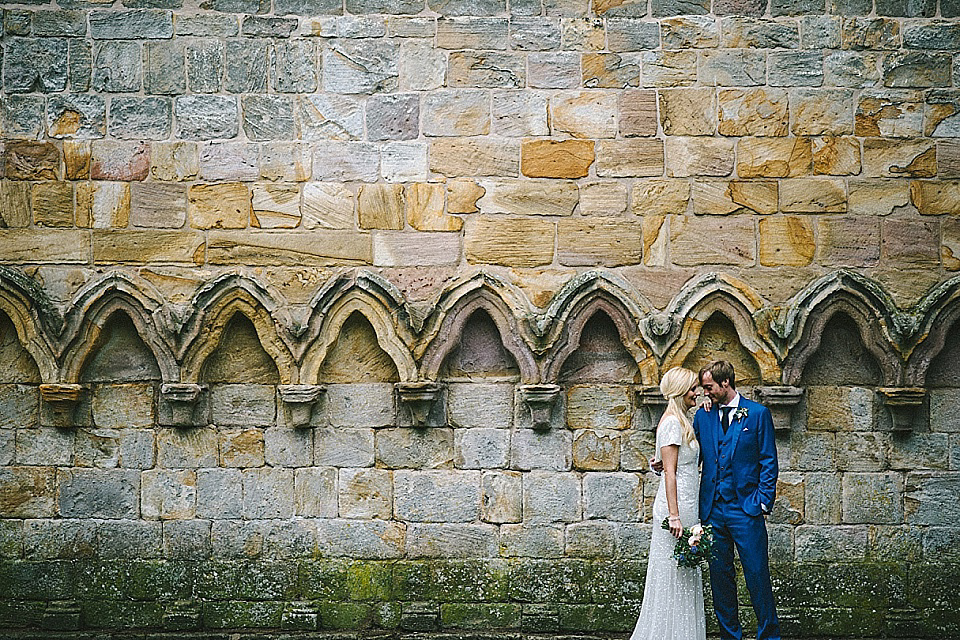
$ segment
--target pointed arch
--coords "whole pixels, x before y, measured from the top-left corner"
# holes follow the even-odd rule
[[[360,272],[355,274],[338,277],[318,292],[310,303],[311,312],[306,327],[306,345],[302,368],[302,378],[306,381],[316,381],[323,363],[341,334],[344,324],[356,313],[360,313],[373,328],[379,346],[393,361],[401,382],[412,382],[418,379],[417,366],[409,345],[413,340],[410,324],[410,315],[405,301],[398,289],[378,275],[367,272]]]
[[[77,293],[65,318],[62,346],[62,382],[77,382],[84,365],[101,340],[101,334],[117,313],[122,313],[130,319],[138,336],[150,350],[159,368],[162,382],[175,382],[179,377],[179,370],[172,345],[174,332],[161,295],[151,284],[142,279],[120,272],[111,272],[102,278],[88,284]]]
[[[544,381],[555,382],[569,356],[579,348],[585,326],[600,312],[611,320],[616,328],[620,342],[633,359],[640,372],[643,384],[653,384],[657,377],[657,365],[651,348],[640,331],[640,321],[650,313],[652,308],[648,301],[615,276],[597,271],[592,271],[573,278],[554,296],[546,311],[537,318],[536,326],[541,337],[542,351],[546,351]]]
[[[739,342],[750,354],[757,365],[761,384],[780,384],[781,370],[774,345],[766,338],[757,323],[763,318],[766,305],[763,299],[744,283],[725,274],[709,273],[688,282],[668,307],[665,316],[671,320],[665,324],[662,318],[655,318],[667,327],[663,331],[665,345],[670,345],[666,350],[662,367],[664,371],[675,366],[683,366],[700,343],[701,330],[709,323],[725,320],[732,324]]]
[[[458,342],[465,326],[475,312],[481,310],[487,313],[497,328],[504,347],[515,360],[520,371],[521,383],[532,384],[540,382],[540,372],[532,350],[524,336],[528,333],[525,326],[532,316],[528,302],[523,294],[502,279],[491,274],[481,272],[455,283],[443,291],[425,324],[424,339],[420,348],[422,378],[429,380],[435,380],[446,357]]]
[[[807,363],[820,347],[824,328],[838,313],[847,316],[858,326],[864,345],[880,366],[883,386],[897,386],[902,383],[903,367],[898,345],[898,339],[913,332],[908,323],[898,310],[891,297],[881,285],[857,273],[846,271],[839,271],[817,280],[795,296],[787,304],[783,320],[773,325],[774,329],[784,340],[787,353],[783,363],[783,384],[794,385],[798,383]]]
[[[907,359],[904,376],[906,386],[926,386],[929,370],[934,361],[947,348],[949,340],[954,337],[954,328],[960,320],[960,276],[956,276],[932,288],[916,306],[913,314],[916,324],[916,339]]]
[[[0,266],[0,311],[9,318],[15,329],[19,342],[31,357],[39,370],[42,382],[55,382],[58,378],[58,368],[53,342],[62,327],[62,321],[58,313],[41,288],[30,278],[19,271],[6,267]]]
[[[283,336],[283,329],[276,317],[284,306],[282,299],[255,280],[240,274],[226,274],[204,286],[196,293],[192,301],[193,312],[184,325],[181,335],[180,350],[183,382],[197,382],[203,365],[207,359],[220,345],[224,336],[224,331],[237,313],[241,314],[253,324],[259,341],[278,369],[281,384],[296,384],[299,380],[299,374],[293,352]]]

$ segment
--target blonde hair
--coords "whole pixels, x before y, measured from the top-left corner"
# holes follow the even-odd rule
[[[691,422],[688,416],[687,409],[683,403],[683,397],[698,381],[698,373],[683,367],[674,367],[667,371],[662,378],[659,386],[661,393],[667,401],[667,408],[663,416],[674,415],[681,422],[681,430],[684,442],[688,444],[693,440],[695,436]]]

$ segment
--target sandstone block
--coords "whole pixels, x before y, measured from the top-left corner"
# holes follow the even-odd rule
[[[585,519],[601,519],[624,522],[635,522],[642,519],[643,486],[639,475],[632,473],[603,473],[591,472],[583,475],[583,515]]]
[[[843,135],[852,134],[854,129],[854,119],[852,107],[854,103],[854,91],[849,89],[796,89],[791,96],[791,105],[794,114],[792,132],[798,136],[825,135]]]
[[[210,542],[211,532],[211,522],[199,520],[174,520],[162,523],[162,556],[168,558],[182,560],[195,560],[211,556],[212,551]]]
[[[668,137],[665,141],[666,171],[668,177],[712,176],[727,176],[733,171],[734,163],[734,141],[720,138],[685,137]]]
[[[241,98],[241,123],[246,137],[252,141],[288,140],[295,137],[294,104],[290,97],[282,96],[254,95]]]
[[[239,130],[239,111],[236,99],[231,97],[206,95],[178,96],[175,101],[175,109],[178,138],[190,140],[206,140],[235,138]]]
[[[90,205],[88,218],[92,227],[97,228],[123,228],[128,226],[131,212],[131,185],[142,186],[142,183],[110,182],[95,182],[90,184]],[[79,213],[81,206],[81,189],[78,189],[78,227],[80,217]]]
[[[74,448],[75,436],[71,433],[49,428],[36,428],[22,429],[17,432],[16,443],[16,459],[18,463],[28,465],[41,465],[48,464],[62,466],[69,465],[72,457],[71,452]]]
[[[709,16],[702,16],[690,15],[670,17],[660,21],[662,41],[665,49],[682,49],[715,48],[719,45],[720,40],[719,29],[720,25],[718,21]]]
[[[331,425],[337,427],[377,427],[391,425],[395,423],[394,394],[393,385],[388,383],[359,383],[357,384],[338,384],[328,385],[326,395],[326,409]]]
[[[215,142],[203,145],[200,149],[200,176],[203,180],[212,181],[234,181],[238,180],[251,181],[259,178],[259,167],[258,163],[259,149],[258,145],[246,143],[221,143]]]
[[[492,110],[493,134],[511,137],[538,136],[549,136],[549,131],[547,115],[547,97],[539,94],[530,94],[523,91],[498,91],[493,94]]]
[[[430,91],[443,86],[446,72],[447,61],[445,52],[419,41],[412,41],[401,44],[399,66],[399,79],[401,89],[405,91]]]
[[[255,519],[292,518],[294,511],[294,473],[293,469],[261,468],[259,469],[247,469],[242,472],[243,500],[243,511],[245,519]]]
[[[960,212],[960,181],[936,181],[916,180],[910,182],[910,201],[921,214],[930,215],[955,214]]]
[[[654,139],[620,139],[616,140],[602,140],[598,142],[596,151],[597,157],[596,172],[599,177],[632,177],[659,176],[663,174],[664,166],[664,150],[662,141]]]
[[[154,400],[155,387],[151,384],[110,384],[98,386],[92,395],[91,410],[94,422],[98,427],[109,428],[151,428],[155,423]]]
[[[496,526],[483,524],[426,524],[414,523],[408,526],[406,549],[407,557],[414,558],[429,557],[466,558],[486,558],[497,557],[499,545]]]
[[[391,429],[378,430],[376,434],[376,457],[381,466],[392,468],[434,469],[450,467],[454,459],[454,437],[452,429],[434,428],[415,430],[405,428]]]
[[[416,183],[405,186],[404,197],[407,221],[411,227],[420,231],[459,231],[462,227],[462,219],[444,214],[444,186],[440,184]]]
[[[67,80],[67,60],[68,50],[66,40],[60,39],[28,38],[11,38],[5,53],[4,89],[10,93],[25,93],[37,90],[48,93],[66,90]]]
[[[629,87],[639,87],[641,78],[641,59],[637,54],[597,53],[584,53],[581,58],[582,83],[584,87],[593,88],[612,88],[621,89]]]
[[[916,137],[921,135],[923,115],[923,98],[920,92],[901,90],[870,90],[861,92],[855,115],[855,135],[863,137]]]
[[[323,549],[328,549],[332,554],[355,558],[388,559],[400,557],[403,553],[407,527],[397,522],[376,520],[372,521],[329,519],[317,521],[317,547]]]
[[[167,40],[169,41],[151,42],[145,43],[143,48],[144,64],[144,92],[151,94],[172,95],[181,94],[186,91],[185,49],[183,41],[178,40]]]
[[[445,17],[438,20],[436,24],[436,46],[443,49],[505,50],[507,48],[508,22],[506,18],[482,17]]]
[[[688,181],[667,179],[653,179],[634,182],[631,198],[632,202],[632,212],[637,215],[656,216],[685,213],[690,199],[690,186]]]
[[[23,141],[7,141],[4,150],[4,176],[9,179],[16,180],[59,180],[61,175],[60,158],[59,150],[52,143]]]
[[[843,212],[847,210],[846,184],[840,180],[818,179],[782,180],[780,187],[780,211],[787,212],[830,213]]]
[[[572,218],[558,221],[558,234],[557,257],[558,262],[565,265],[576,266],[601,265],[610,267],[641,263],[643,249],[643,237],[641,225],[635,221]]]
[[[237,469],[198,469],[197,474],[197,496],[196,503],[197,517],[218,519],[229,518],[241,518],[243,514],[242,504],[243,496],[243,478],[241,470]]]
[[[564,553],[564,525],[520,525],[509,524],[500,527],[500,554],[509,557],[552,558],[562,557]]]
[[[624,429],[630,426],[632,413],[631,406],[631,391],[628,387],[619,385],[572,386],[567,393],[567,424],[573,429]]]
[[[246,185],[238,182],[218,184],[195,184],[190,187],[188,193],[188,211],[191,227],[197,229],[236,229],[248,227],[252,214],[251,195]]]
[[[498,142],[484,138],[462,138],[464,139],[436,140],[431,142],[429,153],[430,170],[449,177],[468,176],[517,176],[520,168],[520,143]]]
[[[271,84],[274,91],[285,93],[298,93],[305,94],[315,92],[318,88],[316,51],[314,43],[305,38],[286,42],[277,42],[270,48]],[[289,25],[295,28],[296,21]],[[243,26],[246,28],[246,19]],[[290,116],[292,121],[292,112]]]
[[[420,142],[392,142],[384,145],[381,150],[381,175],[387,182],[414,182],[427,180],[428,174],[428,145]]]
[[[363,229],[404,229],[404,210],[403,185],[394,184],[361,185],[358,196],[359,225]]]
[[[419,132],[419,94],[391,94],[380,96],[372,96],[368,101],[366,107],[366,115],[367,133],[369,141],[398,140],[404,140],[417,139]]]
[[[302,221],[305,228],[310,229],[320,228],[333,229],[351,229],[356,228],[354,193],[341,184],[312,182],[304,185],[302,200]]]
[[[428,266],[449,265],[459,263],[462,253],[460,235],[455,233],[439,233],[383,232],[374,234],[373,243],[373,264],[377,266]]]
[[[613,557],[616,552],[616,529],[612,523],[601,521],[587,521],[570,524],[566,526],[565,535],[565,552],[568,557],[606,558]]]
[[[779,51],[768,54],[768,85],[778,87],[821,86],[823,82],[823,53],[819,51]]]
[[[511,442],[511,458],[510,465],[511,469],[525,471],[533,469],[540,469],[550,471],[569,471],[572,466],[572,434],[567,431],[550,431],[542,433],[529,429],[522,429],[514,432]]]
[[[180,468],[216,467],[218,463],[218,450],[217,435],[214,429],[203,428],[187,431],[182,431],[174,429],[161,429],[157,436],[157,463],[159,467]]]
[[[941,246],[939,225],[931,219],[909,220],[900,220],[882,219],[881,224],[881,259],[886,262],[906,266],[935,269],[939,266]]]
[[[171,182],[195,180],[199,172],[199,150],[195,142],[160,142],[152,145],[150,174],[153,179],[165,182]]]
[[[27,558],[35,560],[63,558],[67,559],[82,558],[98,549],[97,535],[99,527],[96,522],[74,519],[35,519],[22,522],[16,521],[5,521],[10,524],[16,523],[16,527],[5,527],[4,535],[18,535],[17,547],[22,547]]]
[[[90,175],[90,166],[92,150],[90,142],[86,141],[70,140],[63,141],[63,149],[65,172],[66,179],[73,180],[89,179]]]
[[[764,218],[759,221],[759,260],[763,266],[805,266],[811,264],[815,250],[814,230],[813,223],[807,218],[794,216]]]
[[[194,15],[184,14],[177,16],[175,27],[176,34],[184,36],[219,37],[232,37],[239,35],[239,29],[237,17],[233,15],[213,14],[200,14]]]
[[[294,228],[298,226],[301,219],[300,208],[300,189],[295,185],[255,185],[252,189],[252,200],[251,227],[272,229],[279,228]]]
[[[694,85],[697,80],[697,52],[689,50],[681,51],[643,51],[642,56],[642,76],[643,86],[663,88],[676,87],[686,87]]]
[[[773,48],[786,49],[797,49],[800,45],[800,32],[797,22],[791,21],[773,21],[750,17],[732,16],[721,19],[722,38],[720,38],[720,46],[732,48],[767,49]]]
[[[879,69],[883,55],[879,52],[837,51],[826,55],[824,62],[824,85],[857,88],[867,88],[876,86],[880,83],[881,75]]]
[[[6,518],[47,518],[57,516],[57,471],[51,467],[36,467],[7,466],[0,469],[0,485],[3,489],[0,493],[0,512]]]
[[[703,51],[700,55],[700,63],[699,80],[701,84],[709,86],[744,87],[766,85],[766,56],[762,51],[747,49],[721,49],[714,51]]]
[[[93,258],[96,263],[129,263],[174,262],[194,265],[203,263],[205,246],[202,235],[197,233],[185,233],[178,231],[143,230],[105,230],[94,232],[92,241]]]
[[[72,183],[66,182],[41,182],[33,184],[30,197],[33,207],[33,223],[41,227],[74,227],[74,196]]]
[[[498,264],[515,267],[531,267],[550,264],[553,260],[554,249],[555,223],[549,220],[535,219],[505,218],[492,216],[481,216],[467,224],[464,240],[465,251],[468,262],[484,264]]]
[[[551,129],[554,134],[567,134],[575,138],[614,138],[617,133],[618,98],[616,92],[600,91],[582,91],[578,92],[561,92],[551,97],[549,107],[549,120]]]
[[[690,266],[706,264],[752,265],[755,260],[755,234],[754,221],[747,216],[718,217],[712,216],[706,218],[683,216],[674,216],[671,220],[670,234],[671,250],[674,263],[681,266]],[[702,238],[714,238],[716,242],[704,243]]]
[[[948,526],[956,520],[958,508],[955,502],[945,498],[958,490],[959,481],[956,473],[946,473],[931,471],[908,472],[904,488],[904,510],[907,523],[917,525],[935,525]]]
[[[509,30],[509,41],[511,49],[521,51],[549,51],[559,49],[562,43],[559,18],[519,17],[514,14],[510,21]]]
[[[603,25],[589,19],[584,15],[581,7],[576,7],[573,11],[573,16],[561,21],[562,41],[565,46],[578,50],[595,51],[602,50],[605,46],[605,32]]]
[[[925,119],[924,134],[933,137],[944,137],[953,138],[960,137],[960,107],[958,101],[960,94],[957,90],[940,90],[927,92],[924,119]]]
[[[173,16],[171,11],[155,9],[138,9],[126,11],[94,11],[89,14],[90,30],[91,36],[96,39],[167,39],[173,37]]]
[[[448,383],[448,405],[451,425],[456,427],[473,428],[492,428],[505,429],[511,427],[513,414],[514,385],[507,383],[485,383],[472,382],[468,383]]]
[[[146,179],[150,164],[150,144],[139,142],[116,142],[105,140],[93,142],[92,147],[91,168],[90,177],[95,180],[106,180],[137,181]]]
[[[337,469],[329,467],[322,468],[312,467],[295,470],[294,482],[294,503],[296,515],[306,517],[333,518],[337,517],[338,511],[338,490],[337,486],[338,474]]]
[[[893,446],[889,450],[889,468],[895,470],[904,470],[908,471],[929,469],[934,470],[938,469],[945,470],[949,469],[949,445],[950,435],[943,433],[914,433],[903,438],[895,437],[891,438]]]
[[[619,216],[627,210],[627,188],[619,182],[613,181],[599,181],[584,184],[580,186],[580,214],[587,216]]]
[[[447,76],[447,85],[452,88],[495,88],[518,89],[525,86],[525,57],[514,53],[484,52],[463,51],[465,52],[451,52],[448,57]]]
[[[296,467],[303,467],[310,466],[313,461],[313,435],[310,431],[285,427],[266,428],[263,432],[264,459],[266,464],[273,466]]]
[[[139,515],[140,472],[131,470],[97,469],[61,469],[57,471],[58,493],[58,514],[64,517],[116,519],[114,518],[135,518]]]
[[[544,178],[579,178],[587,176],[595,158],[593,141],[566,140],[562,141],[552,140],[529,140],[524,142],[521,148],[521,171],[525,176]]]
[[[47,127],[50,137],[57,138],[89,139],[104,138],[106,131],[106,108],[104,98],[82,94],[50,96],[47,101]],[[122,98],[115,98],[111,110],[111,135],[121,138],[130,136],[124,135],[130,126],[129,102]],[[167,119],[167,134],[169,134],[169,104],[154,104],[156,111],[155,117],[159,120]],[[157,132],[149,127],[141,127],[140,132],[146,134],[142,137],[150,140],[150,134]],[[166,105],[166,116],[162,111]],[[157,99],[161,103],[165,101]]]
[[[473,180],[467,179],[455,179],[447,181],[447,209],[448,213],[475,213],[479,211],[477,202],[485,193],[485,189]]]
[[[192,470],[158,470],[145,470],[141,475],[141,517],[145,519],[191,519],[195,517],[196,497],[196,472]]]
[[[511,213],[519,215],[553,215],[568,216],[573,213],[579,199],[579,193],[575,182],[560,182],[544,180],[508,180],[487,183],[487,191],[483,198],[477,203],[479,208],[486,213]]]
[[[619,468],[620,452],[620,440],[617,432],[586,429],[575,431],[573,441],[573,466],[578,470],[601,471],[612,471]]]
[[[399,49],[397,45],[387,40],[371,39],[343,39],[328,47],[324,47],[321,66],[323,70],[322,89],[327,92],[350,94],[369,94],[381,92],[387,93],[395,91],[398,86],[398,67]]]
[[[877,219],[849,216],[829,216],[818,219],[818,242],[817,262],[826,266],[870,266],[878,263],[880,252],[880,225]]]
[[[920,178],[935,177],[937,173],[936,158],[936,143],[928,140],[893,140],[868,138],[863,141],[863,175],[869,177],[903,177]]]
[[[483,473],[481,477],[481,517],[483,521],[497,524],[522,522],[522,474],[515,472],[505,472],[495,471]]]
[[[812,166],[812,148],[809,139],[803,138],[746,138],[740,140],[738,146],[737,171],[740,178],[774,177],[793,177],[810,174]]]
[[[823,562],[838,561],[844,557],[847,561],[865,558],[867,542],[867,531],[865,526],[845,526],[841,527],[813,526],[804,525],[797,528],[795,534],[795,552],[797,561],[804,562]]]
[[[548,89],[575,89],[581,86],[580,58],[579,54],[571,52],[528,54],[527,79],[529,88]]]
[[[154,522],[123,519],[125,520],[109,520],[99,523],[97,537],[99,544],[98,552],[104,559],[128,559],[146,560],[158,558],[160,554],[162,541],[162,526],[160,522]]]
[[[836,524],[840,523],[842,494],[841,485],[841,477],[834,473],[809,473],[804,476],[805,493],[804,500],[804,519],[807,524]]]
[[[374,431],[370,429],[328,428],[315,429],[313,458],[316,465],[321,466],[346,467],[366,467],[373,466],[375,458],[374,449]]]
[[[861,171],[861,161],[859,141],[855,138],[849,137],[830,137],[812,139],[812,146],[814,174],[821,175],[858,175]]]
[[[81,236],[73,231],[58,230],[7,229],[4,232],[5,243],[0,244],[0,262],[15,263],[85,263],[89,261],[89,239]]]
[[[944,220],[942,223],[942,236],[941,257],[943,268],[947,271],[955,271],[960,270],[960,224],[954,220]]]
[[[472,522],[480,518],[480,471],[412,471],[402,470],[394,472],[394,489],[395,493],[394,510],[397,518],[415,522]]]
[[[454,467],[461,469],[484,469],[505,468],[508,463],[510,448],[510,434],[508,430],[500,429],[474,428],[470,429],[458,429],[454,431]]]
[[[264,465],[264,445],[263,430],[257,429],[226,429],[218,431],[220,463],[221,467],[259,467]]]
[[[776,212],[779,205],[778,200],[779,192],[777,183],[773,181],[703,181],[695,183],[693,192],[694,212],[699,215],[706,214],[724,215],[734,213],[749,212],[768,214]],[[685,208],[677,213],[685,212]]]
[[[363,468],[361,469],[340,469],[338,486],[339,504],[339,513],[341,517],[359,519],[390,519],[393,511],[393,472],[375,468]]]
[[[934,88],[951,86],[951,57],[949,53],[934,53],[923,51],[895,51],[885,56],[882,63],[883,81],[884,86],[891,87],[914,88]]]
[[[808,429],[828,431],[858,431],[863,432],[873,430],[876,419],[874,412],[874,394],[868,389],[857,387],[817,386],[807,387]]]
[[[694,136],[715,134],[717,129],[717,99],[713,88],[674,88],[661,90],[658,94],[660,107],[660,122],[666,135],[685,135]]]
[[[581,505],[581,490],[580,479],[575,475],[542,471],[533,471],[523,477],[523,506],[524,522],[532,524],[544,524],[558,522],[572,522],[580,520],[582,512]]]
[[[660,41],[660,28],[656,22],[649,22],[635,18],[629,18],[609,17],[606,22],[608,48],[613,52],[638,51],[658,48]]]
[[[721,135],[734,136],[787,136],[789,118],[788,97],[786,92],[781,90],[756,88],[758,89],[726,89],[718,91],[718,131]]]
[[[192,93],[216,93],[222,90],[225,70],[224,57],[224,44],[221,40],[205,39],[189,43],[186,48],[186,72],[188,85]],[[178,29],[180,24],[178,15]]]
[[[5,384],[0,386],[0,430],[0,439],[3,443],[0,447],[0,465],[9,465],[13,460],[14,429],[37,424],[39,413],[39,396],[37,390],[26,385],[19,385]]]
[[[301,136],[304,141],[335,140],[358,140],[362,138],[364,117],[363,107],[360,101],[352,97],[333,94],[314,94],[307,96],[298,96],[298,108]]]

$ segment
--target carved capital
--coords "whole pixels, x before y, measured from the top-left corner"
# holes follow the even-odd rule
[[[804,388],[785,385],[777,386],[758,386],[753,388],[753,394],[756,400],[770,409],[773,417],[775,431],[789,431],[791,427],[793,412],[804,396]]]
[[[202,403],[202,397],[206,387],[193,383],[166,383],[161,386],[160,422],[171,426],[188,427],[197,426],[204,421],[198,417],[202,414],[200,410]]]
[[[401,382],[396,385],[398,399],[404,409],[402,418],[409,418],[409,422],[406,426],[422,427],[429,426],[440,426],[445,422],[439,401],[442,396],[443,387],[440,383],[432,382]]]
[[[50,384],[42,384],[38,387],[46,409],[43,416],[44,425],[59,427],[69,427],[74,426],[75,411],[80,399],[84,387],[80,384],[52,383]]]
[[[530,414],[532,428],[538,430],[545,430],[550,428],[554,407],[560,394],[560,386],[551,384],[536,384],[519,386],[520,396]]]
[[[667,399],[663,397],[659,387],[655,386],[634,386],[635,402],[639,410],[640,429],[655,431],[657,425],[667,405]]]
[[[926,389],[915,387],[885,387],[877,389],[883,404],[887,409],[889,414],[893,431],[909,431],[913,429],[917,417],[921,412],[926,394]]]
[[[314,408],[327,389],[322,385],[311,385],[299,384],[297,385],[278,385],[278,390],[288,424],[296,428],[309,427]]]

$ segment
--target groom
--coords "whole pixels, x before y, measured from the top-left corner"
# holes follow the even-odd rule
[[[713,527],[715,553],[709,565],[714,605],[723,640],[740,640],[743,631],[739,623],[734,552],[736,546],[758,623],[757,640],[780,640],[780,627],[773,598],[768,561],[768,540],[764,517],[771,512],[775,496],[778,466],[772,418],[767,408],[740,395],[735,388],[735,371],[731,363],[720,359],[701,369],[699,373],[700,384],[712,402],[711,410],[698,409],[692,426],[700,443],[703,462],[700,490],[699,513],[702,522]]]

